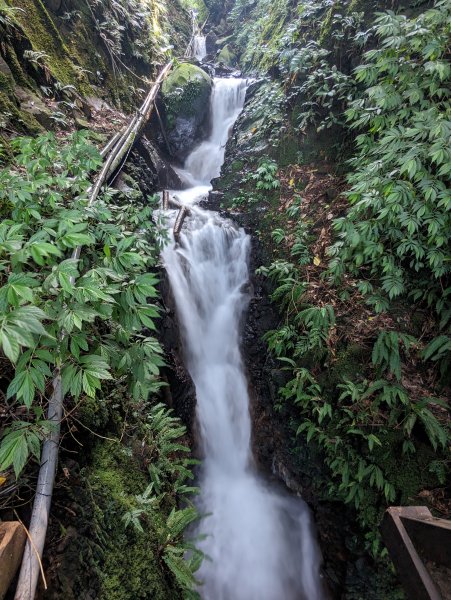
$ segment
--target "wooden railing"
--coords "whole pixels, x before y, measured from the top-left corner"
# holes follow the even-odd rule
[[[434,517],[427,507],[407,507],[392,507],[386,510],[381,526],[383,538],[402,585],[407,595],[410,600],[444,600],[451,598],[447,592],[442,593],[440,578],[446,584],[451,592],[451,521]],[[429,565],[434,565],[433,570]]]

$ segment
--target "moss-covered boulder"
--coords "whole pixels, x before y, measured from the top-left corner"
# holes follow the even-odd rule
[[[163,121],[170,152],[175,158],[183,161],[195,144],[203,138],[207,132],[212,81],[209,75],[199,67],[187,63],[183,63],[173,70],[164,82],[161,92],[161,103],[163,107]]]
[[[230,45],[226,44],[221,50],[217,58],[218,63],[221,64],[221,63],[229,67],[233,67],[237,66],[238,58],[236,54]]]

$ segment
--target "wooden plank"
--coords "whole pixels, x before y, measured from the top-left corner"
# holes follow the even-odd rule
[[[26,533],[21,523],[14,521],[9,522],[4,522],[0,523],[0,600],[3,600],[20,566],[26,539]]]
[[[391,507],[385,512],[381,527],[385,543],[408,598],[412,600],[443,600],[440,591],[432,579],[417,551],[401,519],[402,514],[415,518],[427,518],[431,515],[427,508],[421,507]]]
[[[417,515],[410,515],[402,513],[401,520],[410,538],[415,546],[420,552],[425,559],[430,560],[440,565],[451,568],[451,522],[444,519],[435,518],[431,514],[426,518],[422,518]]]

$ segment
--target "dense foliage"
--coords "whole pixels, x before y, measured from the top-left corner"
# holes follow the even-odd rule
[[[154,337],[141,334],[143,327],[155,330],[154,320],[158,313],[156,306],[148,304],[148,298],[156,296],[155,277],[147,271],[157,257],[158,247],[154,244],[155,230],[151,220],[151,206],[116,206],[108,195],[93,206],[87,206],[88,172],[100,164],[99,154],[82,133],[73,135],[72,142],[60,150],[52,133],[36,138],[18,138],[12,143],[18,151],[14,166],[4,169],[0,175],[0,191],[3,207],[1,230],[2,285],[0,293],[1,321],[1,349],[15,368],[15,375],[8,386],[7,397],[23,404],[30,411],[42,415],[40,408],[45,399],[54,367],[61,371],[64,393],[70,393],[76,401],[82,393],[94,397],[103,380],[111,379],[113,375],[129,378],[130,394],[135,399],[146,398],[160,385],[157,381],[158,368],[162,363],[160,347]],[[1,466],[6,469],[13,460],[17,475],[21,472],[27,457],[24,440],[30,440],[26,430],[36,431],[34,423],[27,427],[21,422],[15,424],[3,441]],[[22,453],[8,449],[13,435],[16,448],[25,447]],[[79,245],[84,250],[80,259],[71,254]],[[18,427],[23,435],[17,436]]]
[[[263,193],[258,174],[268,171],[269,158],[254,160],[253,174],[242,176],[242,190],[232,203],[235,207],[259,206],[263,211],[262,237],[275,255],[272,264],[259,270],[274,286],[272,297],[282,312],[282,325],[266,334],[268,346],[287,374],[287,383],[280,388],[276,409],[291,420],[295,451],[307,442],[314,452],[320,452],[329,470],[328,482],[318,482],[318,492],[352,505],[366,533],[367,547],[375,556],[384,552],[377,532],[382,509],[390,503],[407,504],[423,488],[444,486],[449,466],[447,455],[450,442],[446,396],[446,368],[450,355],[450,189],[450,127],[449,2],[443,1],[411,18],[388,11],[368,20],[357,1],[338,8],[331,2],[294,3],[261,1],[252,6],[238,1],[232,14],[237,27],[236,40],[244,67],[273,74],[273,90],[284,89],[285,105],[276,115],[255,94],[240,124],[245,128],[259,110],[263,117],[249,133],[259,141],[265,120],[279,119],[279,139],[265,149],[276,158],[283,157],[287,137],[301,136],[305,146],[325,128],[333,131],[314,161],[331,156],[332,140],[344,154],[353,143],[355,156],[348,164],[348,208],[341,200],[318,207],[306,206],[302,187],[293,198],[294,179],[273,187],[272,198]],[[325,254],[318,256],[316,235],[323,236],[330,227],[331,244]],[[271,178],[290,177],[286,171],[271,168]],[[292,159],[303,162],[303,142]],[[271,240],[264,231],[271,222]],[[358,327],[370,333],[365,340]],[[340,153],[333,155],[340,167]]]
[[[351,162],[352,170],[349,180],[352,186],[348,194],[352,207],[344,217],[334,223],[340,240],[330,249],[333,260],[330,271],[335,278],[346,272],[361,278],[360,288],[378,312],[387,308],[391,300],[406,294],[413,302],[424,301],[435,309],[440,320],[440,329],[445,330],[451,317],[449,278],[450,260],[451,200],[448,185],[451,172],[451,112],[450,95],[451,67],[446,57],[449,41],[448,23],[451,13],[449,2],[443,1],[413,20],[390,13],[379,16],[375,29],[381,45],[363,55],[363,63],[356,70],[356,80],[363,88],[363,93],[350,103],[346,115],[352,127],[363,132],[357,136],[358,153]]]
[[[88,204],[90,172],[102,162],[99,154],[85,133],[74,133],[66,143],[60,144],[52,133],[34,138],[17,138],[12,142],[15,153],[14,162],[0,171],[0,196],[3,220],[0,226],[0,345],[3,355],[3,372],[9,380],[6,391],[6,410],[11,422],[3,431],[0,447],[0,472],[13,467],[18,478],[32,455],[39,459],[40,443],[53,427],[45,418],[47,400],[52,391],[52,380],[60,372],[66,406],[105,405],[105,397],[112,394],[109,382],[114,379],[116,404],[124,396],[136,416],[147,405],[147,424],[134,424],[135,433],[142,436],[142,446],[150,456],[148,469],[149,487],[138,499],[132,512],[124,516],[124,527],[131,523],[141,531],[147,503],[155,510],[162,503],[173,507],[160,542],[162,559],[183,589],[190,590],[194,583],[193,572],[198,568],[200,557],[194,548],[191,561],[182,561],[187,546],[181,543],[182,530],[197,516],[195,509],[176,510],[174,502],[177,495],[193,492],[183,483],[191,475],[190,460],[182,455],[189,450],[177,441],[185,434],[185,428],[161,405],[153,407],[155,395],[161,387],[159,368],[163,365],[162,350],[154,335],[158,313],[155,268],[164,229],[152,220],[154,204],[131,192],[125,199],[109,188],[92,206]]]

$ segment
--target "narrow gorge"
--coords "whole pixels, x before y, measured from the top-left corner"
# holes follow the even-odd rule
[[[451,511],[449,482],[450,230],[451,125],[450,121],[449,0],[411,2],[254,0],[0,0],[0,394],[0,599],[105,600],[383,600],[451,598],[447,533]]]

